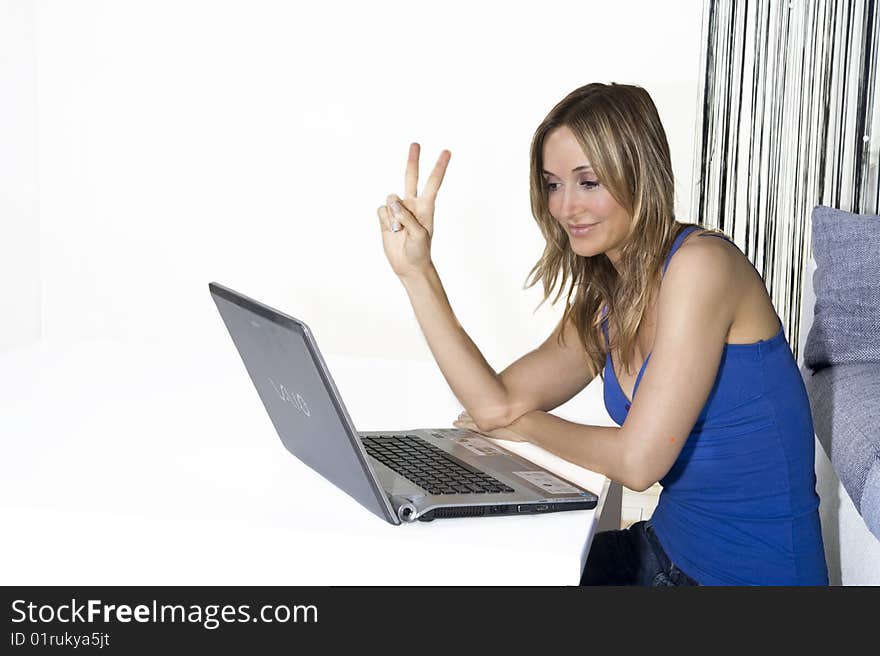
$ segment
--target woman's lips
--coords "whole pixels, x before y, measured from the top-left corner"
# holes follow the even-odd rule
[[[585,235],[594,229],[599,223],[594,223],[592,224],[587,224],[580,226],[569,226],[570,233],[574,236],[580,236]]]

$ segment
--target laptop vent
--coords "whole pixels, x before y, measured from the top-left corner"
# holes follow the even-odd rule
[[[434,511],[434,517],[439,518],[469,517],[476,516],[483,516],[485,513],[485,507],[447,507],[445,508],[439,508]]]

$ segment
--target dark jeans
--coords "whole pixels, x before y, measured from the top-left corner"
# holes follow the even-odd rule
[[[595,535],[579,585],[604,586],[624,586],[628,585],[657,587],[662,586],[694,586],[700,584],[680,570],[668,557],[657,539],[650,520],[636,522],[627,529],[604,531]]]

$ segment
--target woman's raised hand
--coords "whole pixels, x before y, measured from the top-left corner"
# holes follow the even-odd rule
[[[386,203],[377,209],[381,227],[384,250],[395,274],[402,278],[416,274],[432,266],[430,249],[433,230],[435,198],[443,180],[451,155],[449,150],[442,151],[420,195],[417,194],[420,145],[413,142],[410,146],[405,179],[405,196],[401,200],[394,194],[387,195]]]

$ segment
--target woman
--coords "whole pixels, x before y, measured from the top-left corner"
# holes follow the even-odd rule
[[[643,88],[617,84],[590,84],[574,91],[557,104],[537,129],[531,147],[531,206],[547,244],[528,287],[542,279],[545,301],[561,274],[560,293],[570,278],[565,312],[554,333],[539,347],[496,375],[455,319],[430,258],[434,201],[451,155],[443,151],[420,197],[416,194],[419,146],[411,145],[403,200],[391,195],[378,211],[386,256],[404,286],[435,359],[465,411],[454,424],[496,438],[530,442],[640,492],[659,481],[663,489],[652,518],[619,531],[597,533],[580,582],[586,585],[828,585],[815,488],[813,424],[804,385],[761,277],[740,250],[721,233],[675,221],[673,175],[666,136],[653,101]],[[548,413],[581,391],[598,375],[603,376],[605,405],[618,427],[583,426]]]

